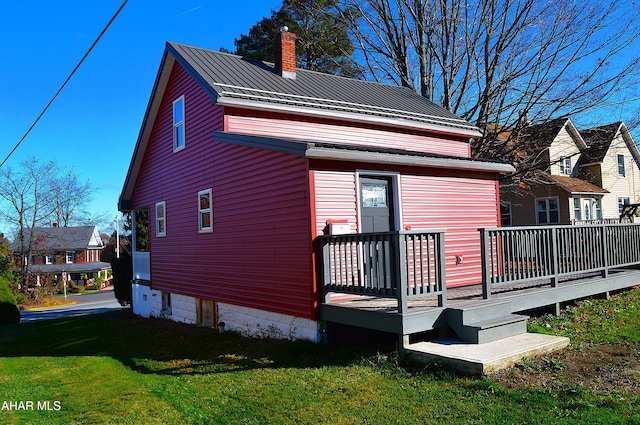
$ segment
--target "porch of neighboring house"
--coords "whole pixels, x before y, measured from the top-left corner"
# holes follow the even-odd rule
[[[446,288],[444,231],[404,232],[327,236],[321,237],[323,302],[321,306],[321,318],[324,322],[360,327],[399,335],[401,349],[420,358],[444,358],[460,369],[473,373],[486,373],[513,363],[523,356],[549,351],[568,345],[568,339],[526,334],[526,316],[519,313],[551,305],[558,314],[561,303],[631,287],[640,283],[640,224],[600,224],[576,226],[547,226],[480,229],[483,276],[479,284]],[[419,341],[421,333],[437,330],[442,343]],[[494,362],[470,358],[468,352],[479,353],[486,348]],[[516,347],[524,344],[525,349],[511,352]]]

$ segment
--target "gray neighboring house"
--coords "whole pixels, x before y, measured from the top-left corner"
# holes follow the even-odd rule
[[[22,266],[26,261],[31,272],[37,275],[44,275],[48,274],[59,275],[64,272],[68,273],[68,277],[76,282],[81,280],[82,275],[86,275],[89,279],[95,272],[105,278],[112,264],[99,261],[104,244],[96,226],[54,227],[38,227],[33,230],[33,240],[30,242],[30,235],[26,234],[21,248],[20,238],[16,237],[10,247],[18,264]]]

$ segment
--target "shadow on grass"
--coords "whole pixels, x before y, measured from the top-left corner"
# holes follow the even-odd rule
[[[306,341],[294,341],[245,338],[233,332],[218,333],[212,329],[177,323],[161,319],[145,319],[135,316],[128,310],[119,311],[88,316],[49,320],[0,327],[0,357],[46,356],[55,357],[78,356],[105,356],[114,358],[133,370],[142,373],[172,375],[223,373],[263,368],[314,368],[328,366],[345,366],[379,351],[381,347],[345,347],[332,351],[325,350],[322,345]]]

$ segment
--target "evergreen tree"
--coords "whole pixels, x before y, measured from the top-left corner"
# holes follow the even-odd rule
[[[247,35],[243,34],[235,40],[236,54],[239,55],[269,62],[273,62],[275,58],[274,53],[273,41],[284,25],[297,36],[296,50],[297,56],[297,67],[320,72],[359,78],[362,74],[352,58],[354,48],[348,35],[346,22],[335,12],[336,0],[285,0],[281,9],[277,11],[271,10],[271,17],[265,17],[250,29]]]

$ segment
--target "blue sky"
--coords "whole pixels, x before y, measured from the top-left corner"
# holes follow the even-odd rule
[[[3,167],[17,168],[20,162],[31,156],[44,160],[55,160],[59,165],[70,167],[84,180],[88,179],[99,187],[90,208],[95,215],[104,214],[114,218],[117,213],[117,203],[165,45],[168,40],[217,50],[222,47],[234,50],[233,40],[282,4],[282,0],[237,0],[230,2],[207,0],[170,1],[166,0],[130,0],[121,13],[35,128]],[[4,3],[0,17],[0,31],[2,62],[0,69],[0,162],[4,159],[30,126],[124,0],[77,1],[22,0]],[[7,231],[4,224],[0,222],[0,232]],[[101,228],[105,233],[114,230]]]

